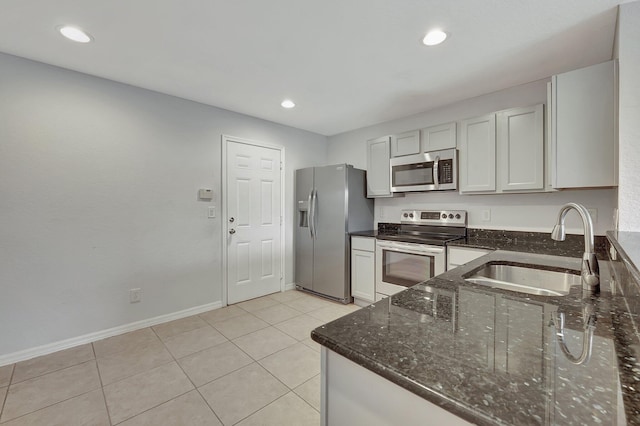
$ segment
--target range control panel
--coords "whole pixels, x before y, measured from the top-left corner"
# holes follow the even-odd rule
[[[467,212],[458,210],[441,210],[437,211],[433,210],[403,210],[401,214],[401,223],[407,224],[428,225],[446,226],[465,227],[467,224]]]

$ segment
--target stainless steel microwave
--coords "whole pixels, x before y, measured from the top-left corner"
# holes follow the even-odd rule
[[[457,189],[457,149],[448,149],[392,158],[390,162],[391,186],[391,192],[433,191],[436,190],[453,190]]]

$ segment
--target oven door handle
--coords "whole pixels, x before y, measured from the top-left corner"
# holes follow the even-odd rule
[[[423,248],[417,249],[407,246],[391,246],[383,245],[379,244],[378,247],[383,250],[387,250],[397,252],[411,254],[440,254],[444,253],[444,248]]]

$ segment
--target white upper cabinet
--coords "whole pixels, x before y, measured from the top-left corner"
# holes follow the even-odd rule
[[[449,123],[425,128],[421,130],[421,148],[422,152],[447,149],[456,148],[456,122]]]
[[[390,184],[390,166],[389,162],[390,158],[390,136],[385,136],[377,139],[367,141],[367,197],[371,198],[376,197],[391,197]]]
[[[391,157],[398,157],[408,155],[416,154],[420,153],[420,131],[418,130],[391,136]]]
[[[544,106],[540,104],[532,107],[514,108],[497,113],[497,163],[498,189],[505,191],[544,190]]]
[[[544,191],[544,105],[540,104],[530,107],[514,108],[460,122],[461,132],[458,148],[459,157],[460,193],[531,192]]]
[[[616,61],[611,61],[564,73],[552,77],[551,90],[551,143],[549,161],[553,188],[565,188],[617,186],[617,165],[616,104]]]
[[[496,126],[495,113],[483,116],[461,121],[461,133],[459,147],[459,167],[460,193],[483,192],[491,192],[496,190],[496,180],[495,176],[496,166]]]

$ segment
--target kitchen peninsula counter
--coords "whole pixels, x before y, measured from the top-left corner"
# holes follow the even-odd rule
[[[601,262],[602,281],[600,296],[583,298],[581,286],[573,286],[569,295],[561,297],[544,297],[491,288],[466,282],[463,277],[490,260],[508,264],[527,263],[544,264],[547,269],[579,269],[581,260],[574,258],[548,257],[499,250],[318,328],[312,332],[313,340],[345,358],[463,419],[476,424],[640,424],[638,388],[640,378],[639,347],[633,323],[638,317],[629,311],[619,283],[609,275],[609,262]],[[596,316],[592,352],[587,362],[577,366],[560,350],[556,327],[561,313],[564,318],[564,333],[569,351],[577,358],[580,354],[585,331],[583,315],[586,306],[591,306]]]

